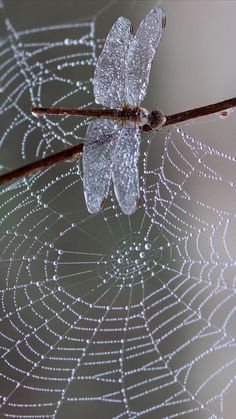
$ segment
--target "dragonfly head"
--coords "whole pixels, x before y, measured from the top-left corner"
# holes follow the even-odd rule
[[[153,111],[149,113],[148,124],[151,128],[152,129],[158,129],[162,127],[165,123],[166,122],[166,118],[164,114],[158,108],[157,110],[153,110]]]

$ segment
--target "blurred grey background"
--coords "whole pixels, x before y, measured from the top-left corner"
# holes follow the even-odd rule
[[[159,106],[164,112],[168,114],[214,102],[233,96],[234,92],[236,79],[234,50],[235,46],[236,29],[235,25],[236,1],[206,0],[202,1],[188,0],[164,0],[158,2],[165,12],[167,17],[167,25],[156,57],[153,64],[148,95],[145,101],[150,107]],[[98,36],[105,37],[116,19],[123,14],[132,21],[135,30],[140,21],[157,2],[153,0],[120,0],[116,2],[104,0],[78,0],[74,1],[38,0],[6,0],[4,4],[6,13],[17,29],[32,28],[40,25],[44,26],[75,21],[83,19],[87,16],[98,16],[96,29]]]
[[[235,18],[236,14],[236,1],[190,0],[165,0],[157,3],[166,11],[167,25],[152,67],[148,93],[143,105],[149,109],[160,107],[166,115],[216,102],[235,96],[236,74],[235,40],[236,36]],[[115,20],[122,15],[128,17],[136,30],[140,21],[157,2],[152,0],[79,0],[75,1],[37,0],[5,0],[3,12],[18,31],[37,27],[83,21],[92,16],[96,19],[96,38],[105,38]],[[82,227],[105,243],[108,252],[111,243],[105,233],[104,225],[100,216],[95,219],[88,220],[88,214],[84,215],[85,223],[81,219],[77,205],[77,194],[66,195],[67,199],[53,201],[54,196],[59,196],[59,191],[49,187],[43,197],[43,203],[49,202],[49,207],[56,213],[54,230],[46,231],[43,223],[39,225],[40,239],[47,249],[45,243],[55,243],[58,248],[65,250],[79,251],[84,248],[88,251],[98,251],[102,244],[95,241],[91,244],[90,238],[84,236],[74,228],[70,235],[60,238],[59,234],[67,225],[59,224],[60,214],[65,214],[70,222],[81,222]],[[235,115],[226,120],[216,124],[200,121],[187,125],[186,130],[204,143],[235,156]],[[223,207],[227,210],[235,209],[235,195],[224,192],[221,183],[216,186],[220,189],[208,189],[206,185],[200,185],[192,179],[191,194],[198,193],[203,200],[211,203],[213,208]],[[89,404],[78,412],[76,406],[65,405],[58,418],[62,419],[69,414],[70,418],[96,417],[96,406]],[[18,265],[10,270],[13,282],[19,273],[24,283],[44,279],[44,272],[39,262],[39,266],[31,267],[31,277],[25,277]],[[8,162],[9,166],[16,167],[22,164],[20,153],[7,146],[2,153],[2,160]],[[201,383],[204,367],[210,371],[221,360],[219,355],[202,365],[202,369],[196,371],[193,379],[193,383]],[[73,294],[83,295],[87,289],[87,276],[78,276],[78,288],[71,291],[69,281],[61,284]],[[235,403],[233,394],[229,390],[224,419],[233,419]],[[29,217],[20,232],[25,233],[40,219],[44,217],[44,210]],[[18,211],[15,219],[10,217],[6,220],[7,228],[12,228],[25,213],[24,207],[22,212]],[[112,417],[115,413],[112,403],[108,409],[100,410],[97,417]],[[84,391],[90,394],[94,387],[84,387],[82,382],[77,385],[75,396]],[[153,158],[157,166],[162,152],[157,141]],[[36,193],[48,180],[46,175],[30,190]],[[118,244],[119,230],[111,216],[111,227]],[[206,412],[191,415],[193,419],[208,418]],[[235,237],[233,233],[230,239],[233,255],[236,251]],[[56,267],[47,267],[48,278],[56,272]],[[219,253],[223,251],[222,234],[218,239]],[[124,230],[130,228],[123,217],[121,223]],[[79,269],[74,258],[71,264],[77,273]],[[28,155],[35,159],[35,150],[33,146]],[[48,259],[55,261],[57,256],[49,252]],[[224,173],[229,169],[226,162],[221,165]],[[214,219],[208,218],[207,210],[205,216],[210,225],[214,223]],[[22,254],[26,255],[27,243],[24,243]],[[46,303],[52,308],[56,307],[55,301]],[[68,269],[66,265],[59,268],[61,277],[64,269]],[[90,317],[99,318],[99,313],[92,313]],[[50,371],[43,372],[44,377],[50,377]],[[167,271],[163,275],[163,282],[169,276]],[[60,167],[53,172],[52,179],[56,173],[60,173]],[[120,304],[127,304],[126,295]],[[49,388],[58,385],[49,381]],[[48,91],[48,101],[54,95]],[[19,148],[21,145],[21,133],[19,130]],[[5,28],[1,24],[0,30],[3,35]],[[59,290],[60,299],[66,297]],[[183,332],[183,340],[187,338],[187,332]],[[174,335],[170,347],[177,340]],[[155,412],[149,415],[154,418],[158,417]],[[150,404],[156,401],[150,395]],[[19,366],[19,361],[16,357],[14,362]],[[92,265],[93,255],[88,258]],[[209,338],[206,347],[212,344]],[[30,252],[37,252],[29,246]],[[189,253],[193,260],[196,255]],[[200,244],[205,251],[205,243]],[[50,226],[51,220],[44,224]],[[42,402],[40,393],[38,403]],[[27,321],[32,322],[29,314]],[[93,281],[99,280],[99,274]],[[208,281],[208,275],[202,279]],[[225,374],[225,383],[229,377]],[[47,339],[46,332],[42,339]],[[32,300],[37,299],[33,293]],[[1,273],[5,279],[5,271]],[[16,397],[16,402],[22,399]],[[216,117],[208,121],[215,121]],[[219,305],[221,295],[217,301]],[[69,317],[69,321],[75,320]],[[177,346],[182,344],[178,341]],[[214,279],[218,278],[216,273]],[[61,364],[57,363],[59,369]]]

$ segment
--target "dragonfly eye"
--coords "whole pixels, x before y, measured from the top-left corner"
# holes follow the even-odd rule
[[[162,111],[158,110],[153,110],[149,115],[149,125],[150,125],[152,129],[158,129],[162,127],[165,123],[166,122],[166,118]]]

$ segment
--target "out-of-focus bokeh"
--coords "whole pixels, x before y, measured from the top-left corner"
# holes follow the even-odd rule
[[[235,195],[236,180],[235,169],[235,112],[224,120],[215,115],[143,136],[140,164],[141,206],[133,217],[123,216],[111,194],[104,212],[94,216],[89,216],[84,202],[81,161],[65,163],[0,188],[1,217],[0,267],[1,285],[1,311],[0,334],[1,346],[0,417],[99,418],[134,418],[138,417],[163,418],[182,417],[195,419],[216,418],[233,419],[235,408],[235,269],[236,263],[235,216],[236,212]],[[32,0],[6,0],[0,9],[0,119],[1,173],[38,159],[84,140],[88,121],[55,117],[35,119],[30,113],[31,106],[94,106],[94,100],[91,83],[96,58],[113,23],[122,15],[128,17],[136,30],[140,22],[157,2],[152,0]],[[166,115],[220,101],[235,96],[236,74],[235,42],[236,36],[236,1],[165,0],[158,2],[167,15],[167,25],[152,67],[148,93],[142,105],[149,109],[159,107]]]

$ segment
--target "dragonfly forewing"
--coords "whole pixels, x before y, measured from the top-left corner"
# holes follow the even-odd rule
[[[134,38],[131,32],[131,25],[128,19],[121,17],[116,21],[108,35],[103,49],[97,63],[93,81],[95,98],[96,102],[108,107],[121,109],[126,104],[128,109],[140,104],[146,94],[152,61],[161,38],[165,23],[165,15],[161,8],[155,7],[147,16],[140,25]],[[115,194],[122,211],[126,214],[131,214],[135,212],[140,195],[139,188],[138,162],[141,134],[137,121],[126,115],[123,119],[116,122],[105,120],[99,120],[91,123],[88,129],[83,155],[84,181],[84,189],[87,206],[91,214],[99,211],[105,198],[108,196],[112,176]],[[124,122],[130,118],[129,123]]]
[[[127,125],[129,124],[123,126],[116,144],[114,159],[114,164],[112,174],[115,194],[118,202],[123,212],[129,215],[135,212],[140,195],[139,186],[138,161],[141,136],[140,129],[137,125]]]
[[[126,74],[125,67],[128,48],[133,37],[131,33],[131,24],[129,20],[123,17],[120,17],[113,26],[108,35],[102,51],[99,57],[96,65],[93,83],[94,87],[94,93],[96,102],[108,107],[119,107],[125,102],[126,90]]]
[[[114,121],[102,119],[104,120],[96,120],[91,122],[88,128],[84,144],[83,153],[83,179],[84,193],[88,211],[91,213],[95,213],[101,210],[104,200],[108,195],[111,182],[111,177],[115,148],[115,143],[118,138],[121,127]]]
[[[129,47],[127,58],[127,102],[131,105],[139,105],[142,101],[146,94],[149,80],[149,76],[152,62],[160,41],[165,25],[165,14],[161,8],[156,7],[155,6],[141,23]]]

